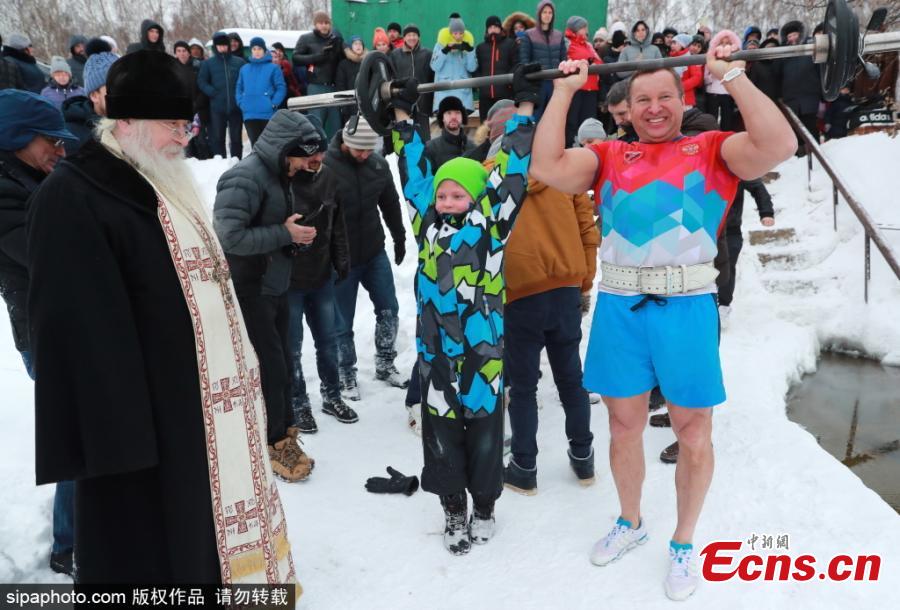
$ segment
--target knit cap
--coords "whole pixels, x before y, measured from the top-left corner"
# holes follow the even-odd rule
[[[374,150],[382,140],[381,136],[375,132],[363,116],[359,115],[355,131],[352,135],[348,132],[353,120],[347,122],[342,132],[343,142],[348,147],[360,150]]]
[[[389,37],[383,28],[376,27],[374,31],[372,46],[374,48],[380,43],[390,43]]]
[[[83,75],[85,94],[88,95],[106,84],[107,74],[111,66],[120,56],[109,52],[102,52],[90,55],[84,66]]]
[[[32,44],[29,38],[23,34],[19,33],[13,33],[5,43],[5,45],[14,49],[22,51],[32,46]]]
[[[408,23],[403,30],[402,35],[405,36],[409,33],[414,33],[421,36],[420,30],[417,25],[413,23]]]
[[[462,19],[458,17],[453,17],[455,18],[450,19],[448,28],[451,33],[464,33],[466,28],[464,23]]]
[[[673,40],[677,41],[683,48],[687,49],[691,44],[693,39],[690,35],[683,33],[674,36]]]
[[[259,47],[263,49],[263,50],[267,50],[267,46],[264,39],[261,37],[257,36],[250,39],[250,45],[251,49],[254,47]]]
[[[575,33],[582,29],[587,27],[588,23],[586,19],[580,16],[574,15],[567,20],[566,24],[566,28],[572,32]]]
[[[488,173],[482,164],[472,159],[461,157],[456,157],[445,163],[440,167],[434,177],[434,189],[435,195],[442,182],[451,180],[459,184],[470,196],[473,202],[477,202],[485,189],[488,177]]]
[[[66,72],[71,76],[72,73],[71,68],[63,57],[59,56],[52,56],[50,64],[50,73],[52,74],[56,72]]]
[[[598,120],[594,118],[587,118],[581,125],[578,130],[576,139],[578,145],[583,145],[584,141],[590,139],[597,139],[606,140],[606,133],[602,123]]]
[[[505,127],[506,123],[517,111],[515,104],[512,100],[506,99],[501,99],[496,102],[487,113],[486,119],[490,124],[490,134],[489,139],[493,142],[505,133]]]

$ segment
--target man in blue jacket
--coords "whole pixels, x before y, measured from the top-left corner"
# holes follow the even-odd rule
[[[241,67],[245,64],[244,60],[231,55],[229,38],[225,32],[219,31],[213,35],[213,57],[202,63],[198,77],[198,86],[209,99],[210,107],[210,146],[212,154],[225,157],[225,130],[228,126],[231,156],[242,158],[242,114],[235,98],[236,85]]]

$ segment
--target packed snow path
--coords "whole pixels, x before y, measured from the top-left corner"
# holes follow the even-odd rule
[[[317,465],[308,482],[281,486],[298,573],[305,590],[302,608],[671,608],[661,588],[667,566],[667,545],[675,523],[674,467],[661,464],[656,456],[674,439],[669,429],[648,428],[645,437],[647,471],[642,510],[651,541],[608,567],[596,568],[587,561],[591,545],[612,526],[618,507],[607,460],[608,426],[604,406],[595,404],[592,423],[597,459],[597,484],[580,488],[567,464],[563,419],[547,364],[539,390],[541,400],[537,496],[525,497],[506,491],[498,502],[496,539],[463,557],[452,557],[441,547],[442,513],[436,498],[420,491],[411,497],[368,495],[362,484],[391,465],[407,474],[419,473],[422,463],[420,440],[406,430],[405,393],[376,382],[372,363],[374,314],[364,291],[360,292],[356,327],[363,401],[355,405],[361,421],[345,426],[319,412],[320,397],[311,395],[320,431],[302,439]],[[888,363],[900,359],[900,324],[895,313],[900,287],[874,252],[870,305],[862,304],[862,231],[844,205],[837,235],[831,229],[830,183],[819,169],[808,194],[805,160],[791,160],[778,169],[781,177],[770,186],[776,206],[776,228],[793,228],[794,241],[744,246],[732,318],[721,343],[729,402],[715,410],[716,471],[697,533],[696,546],[718,540],[746,540],[752,536],[789,534],[789,550],[760,551],[816,556],[819,571],[833,555],[881,555],[878,582],[763,582],[704,583],[688,604],[694,607],[817,608],[900,607],[900,516],[785,415],[785,395],[790,383],[814,368],[819,347],[835,344],[864,350]],[[48,570],[52,486],[35,487],[32,390],[4,318],[0,330],[0,369],[4,422],[0,433],[0,582],[66,582]],[[853,189],[879,222],[900,225],[900,178],[896,171],[900,142],[875,134],[826,145]],[[408,372],[414,359],[413,255],[395,272],[401,313],[398,368]],[[211,205],[217,178],[229,165],[228,161],[191,162],[203,192]],[[804,261],[779,270],[761,264],[758,256],[786,246]],[[744,231],[760,229],[753,201],[747,197]],[[316,373],[311,340],[304,350],[304,372],[311,377]],[[787,280],[803,282],[800,294]],[[900,249],[900,234],[889,239]]]

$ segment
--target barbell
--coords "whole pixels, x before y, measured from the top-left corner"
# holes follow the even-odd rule
[[[816,35],[811,43],[734,52],[729,60],[757,61],[786,59],[801,56],[811,56],[814,63],[818,64],[823,97],[828,101],[836,99],[841,89],[853,76],[862,58],[861,52],[882,52],[900,50],[900,31],[860,36],[858,19],[844,0],[829,0],[823,22],[824,32]],[[390,103],[395,75],[393,66],[385,53],[371,51],[362,61],[354,90],[291,98],[287,105],[289,109],[300,111],[324,107],[354,105],[375,131],[382,135],[389,135],[392,121]],[[598,75],[647,69],[663,69],[706,64],[706,56],[686,54],[678,57],[642,60],[589,66],[588,73]],[[491,76],[418,84],[419,95],[440,91],[512,84],[513,74],[501,74]],[[526,76],[530,80],[550,80],[565,76],[559,69],[537,71]],[[885,15],[884,9],[877,9],[868,28],[878,29]]]

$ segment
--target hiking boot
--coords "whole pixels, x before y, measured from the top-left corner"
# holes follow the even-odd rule
[[[317,425],[312,412],[311,408],[308,404],[304,407],[293,411],[293,417],[294,427],[300,432],[308,434],[316,433],[318,430]]]
[[[286,431],[288,435],[296,441],[300,450],[301,457],[300,458],[300,463],[304,463],[308,464],[311,470],[315,467],[315,460],[307,455],[302,449],[303,442],[300,438],[301,429],[295,426],[290,426]]]
[[[633,529],[630,522],[619,517],[613,528],[606,537],[595,544],[590,555],[590,560],[594,565],[603,566],[617,560],[630,550],[645,543],[648,539],[647,531],[642,519],[637,529]]]
[[[406,409],[408,414],[408,419],[407,423],[409,430],[421,438],[422,432],[422,428],[421,423],[422,419],[421,404],[414,404],[412,405],[406,405]]]
[[[456,555],[463,555],[468,553],[471,548],[467,523],[467,495],[463,492],[461,493],[439,497],[445,514],[445,529],[443,535],[443,544],[450,553]]]
[[[663,407],[666,403],[665,397],[661,393],[659,386],[655,386],[651,392],[649,399],[649,411],[655,411]]]
[[[657,414],[650,417],[649,422],[651,426],[656,427],[671,427],[671,423],[669,413],[667,412],[665,413]]]
[[[360,401],[361,397],[355,372],[348,374],[341,374],[340,383],[340,391],[343,399],[353,401]]]
[[[269,454],[273,472],[279,479],[289,483],[305,480],[309,476],[311,469],[310,461],[300,448],[295,438],[289,435],[272,445],[268,445]]]
[[[356,412],[340,399],[324,400],[322,406],[323,412],[336,418],[339,422],[348,424],[357,422],[359,418]]]
[[[50,554],[49,565],[54,572],[67,575],[74,578],[74,573],[73,550],[63,552]]]
[[[679,452],[679,446],[678,441],[676,441],[670,445],[663,450],[660,455],[660,459],[663,463],[672,464],[677,463],[678,456]]]
[[[376,371],[376,379],[385,382],[390,386],[402,389],[406,389],[409,384],[409,379],[402,376],[395,366],[392,363],[390,366]]]
[[[595,481],[594,460],[594,452],[592,447],[589,455],[583,458],[574,457],[570,448],[567,452],[569,459],[570,465],[578,480],[579,484],[585,487],[592,485]]]
[[[469,521],[469,535],[470,541],[474,544],[485,544],[494,536],[495,528],[494,505],[492,502],[489,506],[480,507],[476,505],[473,509],[473,513]]]
[[[525,469],[516,464],[513,458],[509,462],[504,471],[503,479],[505,487],[520,494],[532,496],[537,494],[536,475],[536,467],[531,469]]]
[[[680,544],[670,541],[669,550],[670,564],[669,571],[664,586],[667,597],[674,601],[683,601],[693,594],[699,583],[699,572],[692,544]]]

